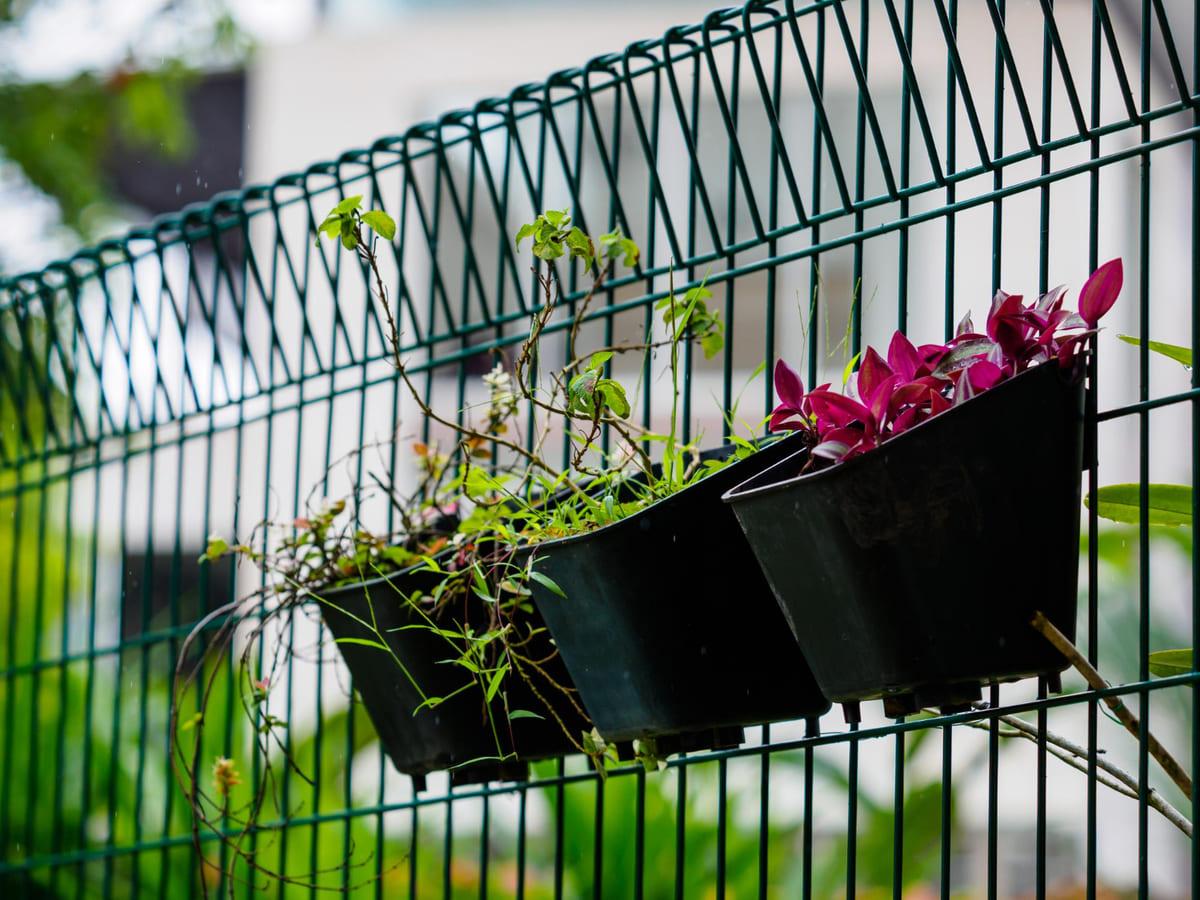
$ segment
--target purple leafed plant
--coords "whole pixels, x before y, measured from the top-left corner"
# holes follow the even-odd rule
[[[869,451],[890,438],[981,393],[1027,369],[1051,361],[1067,369],[1077,367],[1087,340],[1097,332],[1099,320],[1113,305],[1122,287],[1123,274],[1121,259],[1110,260],[1092,273],[1080,292],[1077,313],[1061,308],[1067,290],[1061,285],[1026,305],[1022,296],[999,291],[994,297],[983,335],[976,332],[969,314],[960,322],[950,343],[914,346],[900,330],[893,335],[885,359],[873,348],[866,349],[858,370],[841,394],[825,384],[806,392],[800,376],[781,359],[777,363],[773,374],[779,404],[770,417],[770,431],[805,431],[810,438],[814,460],[842,461]]]

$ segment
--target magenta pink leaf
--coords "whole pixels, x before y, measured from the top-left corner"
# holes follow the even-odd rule
[[[955,330],[955,336],[957,337],[969,334],[974,333],[974,327],[970,311],[968,311],[958,323]]]
[[[1031,308],[1025,308],[1014,318],[1024,322],[1040,332],[1048,327],[1054,314]]]
[[[1066,285],[1059,285],[1039,297],[1036,308],[1041,312],[1052,313],[1056,311],[1061,307],[1066,291]]]
[[[999,317],[1011,311],[1008,305],[1011,298],[1017,296],[1017,305],[1019,309],[1020,301],[1019,295],[1011,295],[1002,290],[998,290],[994,295],[987,319],[985,331],[988,337],[995,340],[995,326]]]
[[[803,383],[800,377],[783,359],[778,359],[774,369],[774,382],[778,399],[785,405],[798,410],[804,399],[805,393]]]
[[[898,386],[891,396],[892,408],[893,412],[904,406],[910,406],[922,403],[926,401],[930,392],[930,387],[919,380]]]
[[[917,376],[927,376],[934,372],[951,349],[948,345],[926,344],[918,347],[917,351],[921,359],[921,364],[916,372]]]
[[[969,376],[965,372],[957,379],[952,406],[958,406],[967,401],[976,395]]]
[[[987,360],[981,360],[974,363],[967,371],[966,375],[973,392],[978,393],[989,389],[999,383],[1003,378],[1003,370],[996,364]]]
[[[994,338],[993,327],[995,322],[1010,316],[1017,315],[1022,311],[1023,294],[1009,294],[1003,291],[997,291],[993,301],[992,307],[989,313],[987,329],[988,336]]]
[[[889,376],[877,386],[870,403],[870,410],[876,431],[883,428],[887,419],[893,393],[903,382],[900,376],[894,374]]]
[[[988,322],[988,336],[1001,346],[1010,357],[1020,358],[1023,354],[1030,332],[1041,325],[1034,319],[1031,324],[1028,311],[1023,308],[1021,295],[1004,295],[1004,300],[994,307]]]
[[[1116,258],[1105,263],[1092,273],[1080,292],[1078,308],[1080,316],[1092,327],[1096,326],[1100,319],[1114,305],[1123,283],[1123,268],[1121,258]]]
[[[868,347],[863,356],[858,373],[857,387],[859,397],[865,405],[871,405],[880,386],[894,372],[873,348]]]
[[[841,462],[869,451],[892,437],[969,400],[1032,367],[1058,360],[1063,367],[1078,364],[1099,319],[1111,308],[1122,286],[1121,260],[1108,261],[1091,276],[1080,294],[1079,314],[1062,309],[1066,288],[1058,286],[1026,305],[1022,296],[997,291],[989,311],[984,335],[975,332],[969,313],[959,322],[954,338],[945,345],[914,345],[905,334],[894,332],[885,359],[873,348],[866,348],[859,368],[840,392],[825,384],[805,396],[799,377],[784,366],[776,368],[776,386],[782,402],[771,417],[771,430],[804,428],[815,438],[814,456]]]
[[[1083,347],[1088,338],[1097,333],[1093,330],[1071,335],[1064,339],[1057,349],[1057,357],[1061,367],[1066,368],[1071,366],[1079,349]]]
[[[1065,329],[1088,329],[1088,323],[1080,316],[1075,312],[1063,311],[1067,313],[1060,323],[1058,327]]]
[[[872,418],[870,411],[867,407],[852,398],[830,391],[816,392],[809,393],[809,401],[821,427],[844,427],[856,422],[867,424]]]
[[[976,358],[985,356],[997,346],[988,338],[978,335],[964,335],[961,339],[955,338],[955,344],[941,357],[933,374],[944,376],[948,376],[969,365]]]
[[[798,410],[781,404],[772,413],[768,427],[771,432],[803,430],[809,426],[808,419]]]
[[[892,433],[897,434],[902,433],[922,421],[926,414],[924,410],[916,406],[910,406],[897,416],[892,426]]]
[[[892,371],[907,381],[913,380],[921,363],[921,358],[917,350],[904,333],[898,330],[894,334],[889,345],[887,362]]]
[[[842,460],[849,452],[850,448],[847,444],[837,441],[826,440],[816,445],[811,452],[814,456],[832,459],[836,461]]]

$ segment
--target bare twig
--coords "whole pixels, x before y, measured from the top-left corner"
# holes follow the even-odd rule
[[[1139,786],[1136,779],[1109,759],[1099,757],[1104,751],[1097,747],[1095,761],[1098,782],[1124,796],[1134,799],[1139,797]],[[1089,751],[1064,736],[1045,729],[1044,736],[1047,751],[1068,765],[1087,775]],[[1147,787],[1147,803],[1191,839],[1193,832],[1192,822],[1172,805],[1154,787]],[[1037,728],[1013,715],[998,715],[997,719],[1014,730],[998,732],[1001,737],[1022,738],[1038,744],[1042,736]],[[966,723],[971,727],[986,730],[990,729],[990,724],[984,720]]]
[[[372,247],[364,240],[360,227],[357,233],[359,257],[368,266],[374,279],[377,298],[385,314],[389,341],[393,355],[393,363],[408,392],[424,416],[465,437],[473,438],[485,443],[491,442],[506,448],[523,458],[532,466],[555,476],[559,473],[538,456],[519,444],[496,435],[483,434],[444,417],[435,412],[422,396],[416,385],[412,382],[402,358],[398,326],[391,310],[386,288],[386,284],[378,267],[377,258]],[[566,484],[578,494],[583,494],[582,489],[568,478]]]
[[[595,296],[605,279],[605,275],[611,267],[611,262],[607,262],[602,268],[598,263],[594,263],[596,275],[590,288],[577,307],[568,336],[568,352],[574,358],[578,335],[589,307]]]
[[[565,399],[568,395],[567,375],[599,352],[619,353],[650,350],[657,345],[652,343],[620,345],[601,348],[585,356],[577,355],[575,349],[578,333],[590,302],[604,283],[604,270],[598,268],[593,282],[583,301],[578,307],[571,324],[568,339],[569,353],[574,359],[558,371],[549,373],[553,386],[550,392],[550,402],[541,399],[533,385],[526,383],[525,369],[560,297],[557,281],[549,274],[545,275],[533,270],[544,295],[543,307],[535,314],[515,367],[515,381],[523,398],[536,407],[569,422],[575,420],[588,422],[590,430],[572,461],[572,467],[586,475],[599,476],[599,471],[582,465],[583,456],[599,434],[600,425],[606,425],[616,431],[629,446],[642,469],[649,475],[652,470],[651,462],[634,433],[646,430],[618,417],[604,414],[598,406],[595,416],[582,415],[569,409],[569,403],[561,407],[554,405],[554,398],[561,393]]]
[[[1108,689],[1110,685],[1069,640],[1039,611],[1034,614],[1031,625],[1064,655],[1084,678],[1092,689],[1099,691]],[[1161,743],[1147,730],[1146,737],[1147,749],[1185,796],[1192,799],[1192,779],[1183,767]],[[1118,696],[1104,696],[1104,701],[1124,727],[1136,738],[1140,738],[1140,724],[1138,719]]]

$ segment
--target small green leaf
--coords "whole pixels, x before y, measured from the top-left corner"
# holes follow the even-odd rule
[[[180,727],[182,731],[190,731],[203,721],[203,713],[197,712],[181,723]]]
[[[564,255],[564,251],[562,245],[554,241],[548,241],[540,243],[535,243],[533,251],[538,258],[548,261],[556,259]]]
[[[544,720],[544,717],[536,713],[527,710],[518,709],[514,710],[511,710],[508,715],[509,720],[527,719],[533,719]]]
[[[471,568],[473,582],[472,587],[473,592],[481,599],[488,603],[493,603],[497,600],[488,592],[487,584],[479,564],[475,563]]]
[[[335,237],[340,233],[342,220],[341,216],[331,215],[318,227],[319,231],[328,237]]]
[[[610,351],[600,351],[593,353],[588,362],[586,368],[593,370],[600,370],[614,354]]]
[[[341,237],[341,241],[344,247],[349,250],[354,250],[357,246],[357,238],[353,233],[347,234],[343,233]]]
[[[506,663],[499,667],[493,675],[487,689],[485,702],[490,703],[494,698],[510,666]]]
[[[585,753],[595,756],[604,754],[608,748],[608,744],[600,734],[597,729],[593,728],[590,732],[583,733],[582,738],[582,745]]]
[[[569,208],[562,210],[546,210],[543,217],[552,225],[556,227],[564,226],[570,221]]]
[[[210,535],[205,552],[199,557],[199,561],[214,561],[220,558],[230,549],[227,541],[218,535]]]
[[[1192,525],[1192,490],[1190,486],[1174,484],[1149,484],[1148,520],[1150,525],[1171,526]],[[1101,487],[1096,493],[1097,504],[1096,511],[1099,516],[1119,523],[1140,524],[1140,484],[1118,484]],[[1091,507],[1093,499],[1090,494],[1085,500],[1085,505]]]
[[[861,352],[854,355],[847,363],[843,370],[842,377],[842,384],[844,388],[847,384],[850,377],[854,370],[854,368],[861,356]]]
[[[482,468],[477,466],[471,469],[463,483],[463,491],[471,499],[481,498],[502,490],[504,482],[509,479],[504,474],[492,475]]]
[[[341,644],[349,644],[367,646],[387,652],[388,648],[381,642],[369,639],[348,637],[344,638],[337,638],[334,643]]]
[[[336,205],[329,215],[345,216],[350,214],[360,206],[364,195],[357,195],[345,198]]]
[[[598,379],[598,374],[594,371],[588,370],[572,378],[568,385],[568,396],[569,410],[573,412],[580,412],[589,416],[594,414],[595,408],[593,396],[595,392]]]
[[[529,578],[541,585],[550,591],[563,599],[567,599],[567,596],[561,587],[547,575],[536,571],[529,571]]]
[[[615,521],[616,517],[616,511],[615,498],[611,492],[604,495],[603,502],[604,513],[607,521]]]
[[[724,348],[724,336],[722,332],[713,330],[702,337],[700,342],[703,353],[706,359],[712,359]]]
[[[471,591],[480,599],[486,603],[492,604],[497,602],[497,598],[494,597],[487,592],[481,589],[476,586],[472,585]]]
[[[629,416],[631,409],[623,385],[611,379],[604,379],[597,385],[597,390],[603,397],[605,402],[615,415],[620,418],[625,418]]]
[[[515,245],[518,250],[523,240],[535,236],[537,232],[536,227],[532,224],[524,224],[517,232],[515,236]]]
[[[601,235],[599,239],[603,254],[607,259],[614,260],[622,256],[622,263],[625,267],[632,268],[637,264],[640,253],[639,249],[635,242],[623,235],[618,228],[612,232]]]
[[[594,246],[590,238],[577,227],[572,227],[566,236],[565,243],[570,250],[572,256],[583,260],[586,268],[590,268],[595,254]]]
[[[1146,344],[1150,350],[1172,359],[1191,369],[1193,355],[1191,348],[1155,341],[1147,341]],[[1127,335],[1118,335],[1118,339],[1134,346],[1141,346],[1142,342],[1139,338]]]
[[[1185,649],[1175,649],[1152,652],[1148,657],[1149,668],[1152,674],[1161,677],[1167,677],[1189,673],[1193,671],[1193,652],[1191,648]]]
[[[393,240],[396,232],[396,224],[392,217],[382,210],[370,210],[362,216],[363,223],[373,230],[387,241]]]
[[[466,657],[460,657],[455,659],[437,660],[438,664],[456,665],[465,668],[473,674],[480,674],[480,667]]]

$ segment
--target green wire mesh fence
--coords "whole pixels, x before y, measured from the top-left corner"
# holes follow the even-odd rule
[[[1084,483],[1139,482],[1141,528],[1110,528],[1085,509],[1080,646],[1141,717],[1136,741],[1109,720],[1099,694],[1070,676],[1061,696],[1034,681],[990,689],[990,709],[889,723],[873,708],[851,727],[839,715],[754,729],[740,749],[675,757],[663,773],[620,767],[602,781],[578,757],[537,765],[526,782],[455,788],[438,775],[419,793],[388,764],[337,656],[313,618],[289,625],[296,654],[272,696],[300,769],[275,783],[278,815],[250,837],[252,850],[296,879],[220,878],[197,859],[188,804],[172,773],[167,741],[173,666],[193,625],[260,583],[226,563],[198,564],[207,534],[248,535],[258,521],[301,516],[313,501],[410,479],[407,443],[437,436],[396,381],[382,320],[354,257],[314,243],[315,226],[341,196],[360,193],[395,216],[400,230],[381,260],[400,318],[408,363],[432,403],[461,410],[479,396],[479,376],[519,344],[540,295],[511,234],[542,208],[569,208],[589,232],[619,226],[644,248],[639,269],[612,282],[587,315],[582,339],[610,344],[653,327],[655,300],[706,278],[729,329],[721,355],[686,357],[685,414],[689,435],[720,441],[729,409],[754,422],[773,405],[760,365],[784,356],[814,383],[837,378],[859,348],[899,327],[928,341],[949,336],[965,310],[983,311],[993,292],[1078,284],[1101,260],[1122,255],[1129,275],[1111,330],[1200,347],[1200,94],[1200,8],[1166,0],[751,2],[444,116],[272,183],[224,195],[0,285],[0,895],[60,897],[301,896],[332,888],[366,896],[899,896],[910,891],[973,895],[1191,896],[1200,893],[1200,856],[1151,806],[1150,787],[1192,817],[1193,805],[1150,765],[1150,728],[1198,770],[1196,673],[1151,680],[1148,653],[1200,640],[1191,532],[1150,529],[1148,484],[1195,480],[1196,378],[1136,348],[1103,341],[1089,396],[1089,433],[1099,454]],[[203,757],[234,756],[248,782],[265,777],[227,676],[209,704]],[[649,426],[664,416],[661,378],[642,378],[638,411]],[[1141,787],[1124,797],[1103,784],[1098,760],[1121,762]],[[1052,733],[1068,734],[1083,750],[1074,770],[1053,754]],[[394,513],[383,497],[362,496],[362,515],[387,528]],[[998,716],[1022,714],[1033,730],[1022,742]],[[202,834],[201,852],[220,864],[228,848]],[[564,356],[566,317],[550,324]]]

